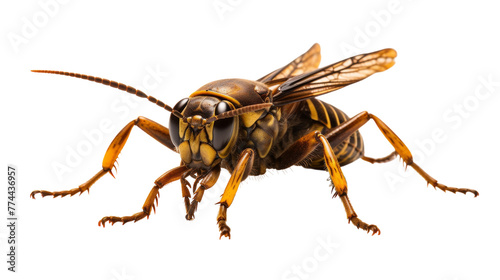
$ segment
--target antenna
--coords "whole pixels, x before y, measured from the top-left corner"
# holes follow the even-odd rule
[[[112,87],[135,95],[142,98],[146,98],[149,101],[157,105],[170,112],[179,118],[183,118],[182,114],[178,111],[174,110],[169,106],[163,102],[159,100],[154,97],[146,95],[145,93],[140,90],[134,88],[130,86],[110,80],[92,76],[83,74],[69,72],[49,70],[31,70],[32,72],[53,74],[69,76],[91,81]]]

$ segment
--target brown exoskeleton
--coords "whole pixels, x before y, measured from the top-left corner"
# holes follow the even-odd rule
[[[105,154],[101,171],[77,188],[64,191],[32,191],[31,197],[38,193],[44,196],[61,196],[72,195],[86,191],[100,178],[108,172],[113,176],[112,169],[133,127],[137,126],[170,149],[179,153],[182,160],[181,165],[168,171],[157,179],[140,212],[124,217],[108,216],[101,219],[98,224],[137,221],[149,216],[157,201],[160,188],[173,181],[180,180],[188,220],[193,219],[198,204],[202,199],[204,192],[216,184],[222,167],[232,174],[219,202],[220,208],[217,220],[221,236],[230,237],[230,229],[226,223],[228,209],[232,203],[240,183],[250,175],[262,175],[269,169],[284,169],[296,165],[311,169],[328,170],[335,194],[343,203],[349,222],[369,232],[381,234],[378,226],[364,223],[356,214],[348,198],[346,181],[340,167],[360,158],[371,163],[389,161],[399,155],[407,166],[411,166],[431,185],[445,191],[479,194],[476,190],[448,187],[439,183],[414,163],[409,149],[387,125],[374,115],[364,111],[351,118],[340,110],[314,97],[336,90],[361,80],[377,72],[385,71],[393,65],[397,52],[392,49],[385,49],[371,53],[355,56],[317,70],[320,60],[320,47],[316,43],[308,51],[285,66],[272,72],[256,81],[240,79],[229,79],[214,81],[203,86],[186,98],[181,100],[172,108],[157,99],[126,85],[105,79],[79,74],[58,71],[32,70],[36,72],[58,74],[80,78],[111,86],[149,100],[170,112],[169,129],[143,116],[131,121],[118,133]],[[386,157],[377,159],[364,156],[363,141],[358,129],[372,119],[396,151]],[[195,178],[193,186],[187,180],[188,176]],[[190,186],[195,197],[190,201],[191,192]]]

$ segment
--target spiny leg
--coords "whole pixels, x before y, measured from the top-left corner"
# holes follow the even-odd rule
[[[217,218],[217,222],[219,227],[220,233],[220,238],[223,236],[230,238],[230,228],[226,225],[227,217],[227,208],[229,208],[233,201],[236,193],[238,189],[240,182],[246,178],[250,172],[253,164],[254,156],[254,152],[251,148],[247,148],[242,152],[234,169],[232,172],[230,179],[226,187],[221,199],[218,203],[220,206],[219,212]]]
[[[376,117],[366,112],[362,112],[336,127],[324,135],[332,148],[341,143],[372,118],[373,118],[379,128],[395,149],[397,154],[401,157],[406,164],[411,166],[429,183],[435,187],[437,187],[444,191],[459,192],[465,193],[470,192],[477,196],[478,192],[474,190],[462,188],[461,189],[448,187],[440,184],[434,179],[426,173],[417,165],[413,161],[411,153],[401,140],[381,121]],[[317,132],[313,131],[301,138],[291,145],[288,149],[284,151],[276,161],[275,169],[285,169],[292,165],[302,164],[307,158],[317,150],[320,143],[314,138]],[[347,214],[354,212],[347,196],[343,196],[337,191],[346,209]],[[354,224],[359,223],[357,219],[353,219]]]
[[[109,171],[103,170],[99,171],[99,172],[86,182],[80,185],[79,187],[68,190],[60,191],[55,191],[37,190],[33,191],[30,195],[31,198],[35,199],[35,195],[39,193],[40,193],[42,197],[49,196],[53,196],[54,198],[59,196],[63,197],[68,195],[72,196],[78,193],[80,193],[80,195],[85,191],[89,192],[90,187],[99,179]]]
[[[191,172],[185,172],[180,179],[181,185],[182,197],[184,198],[184,202],[186,211],[186,214],[189,210],[190,204],[190,200],[191,194],[189,188],[191,188],[191,185],[187,179],[186,181],[186,177],[190,176]]]
[[[454,193],[459,192],[466,194],[467,192],[471,192],[476,196],[480,195],[476,190],[464,188],[458,188],[448,187],[439,183],[420,168],[417,164],[413,162],[413,158],[410,151],[398,136],[384,123],[377,117],[367,112],[362,112],[345,122],[326,134],[325,135],[332,146],[336,146],[365,124],[368,120],[373,119],[379,129],[395,149],[396,153],[402,158],[405,164],[415,169],[427,182],[427,183],[444,191],[449,191]]]
[[[357,228],[361,228],[369,233],[371,230],[373,235],[377,233],[380,234],[380,231],[376,225],[370,225],[364,222],[358,218],[349,200],[347,193],[347,183],[341,169],[337,159],[331,146],[326,137],[318,132],[314,134],[316,140],[322,144],[324,153],[325,164],[328,170],[333,186],[335,190],[335,196],[339,196],[344,206],[347,215],[348,221],[353,223]]]
[[[228,227],[226,223],[227,217],[227,210],[228,206],[224,204],[221,204],[217,218],[217,222],[219,227],[220,235],[219,239],[221,239],[222,236],[225,236],[229,238],[230,240],[230,230],[229,225]]]
[[[67,195],[73,196],[78,193],[83,193],[84,191],[88,191],[93,184],[104,175],[109,172],[113,177],[112,168],[115,167],[116,160],[127,140],[134,125],[139,127],[149,135],[175,152],[175,147],[171,141],[169,131],[168,129],[157,123],[144,117],[138,117],[137,119],[130,122],[122,129],[114,139],[108,148],[104,157],[101,170],[89,180],[78,187],[69,190],[57,191],[36,190],[32,192],[30,196],[34,199],[36,194],[41,193],[42,197],[49,196],[57,197],[59,196],[63,197]]]
[[[187,166],[183,165],[168,171],[161,176],[155,181],[155,185],[150,192],[142,208],[142,211],[129,216],[117,217],[119,216],[107,216],[102,218],[97,225],[105,227],[105,223],[108,222],[112,225],[117,222],[121,222],[124,224],[131,221],[135,222],[144,218],[145,217],[149,218],[150,213],[152,208],[155,213],[155,201],[158,206],[159,189],[168,184],[174,181],[178,180],[186,173],[192,171]]]
[[[276,168],[279,169],[285,168],[289,165],[301,164],[305,160],[312,154],[314,154],[320,149],[320,145],[323,147],[322,152],[325,164],[328,170],[335,192],[335,196],[339,196],[344,206],[346,213],[349,222],[353,222],[356,227],[361,228],[367,231],[380,234],[380,231],[377,226],[367,224],[358,218],[351,204],[347,195],[347,184],[338,161],[332,148],[345,140],[358,129],[354,129],[345,134],[338,133],[336,136],[340,138],[333,138],[337,143],[332,144],[332,140],[316,131],[313,131],[299,139],[286,150],[276,161],[278,164]]]
[[[205,175],[201,179],[200,187],[196,190],[197,181],[195,182],[193,190],[194,194],[193,200],[187,209],[186,219],[191,221],[194,217],[194,212],[196,211],[198,203],[200,203],[203,197],[205,191],[213,186],[217,181],[219,177],[221,169],[219,164],[211,170]]]
[[[395,149],[396,151],[407,165],[412,167],[415,170],[426,180],[428,184],[431,184],[434,188],[438,188],[445,192],[449,191],[453,193],[460,192],[464,194],[468,192],[472,192],[476,198],[479,194],[476,190],[465,188],[459,188],[449,187],[444,185],[437,182],[437,180],[430,176],[415,163],[413,162],[413,158],[410,151],[398,136],[384,123],[377,117],[375,115],[369,114],[369,117],[374,120],[376,124],[382,133]]]

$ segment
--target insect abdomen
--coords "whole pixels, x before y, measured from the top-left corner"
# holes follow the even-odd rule
[[[348,120],[349,118],[345,113],[329,104],[313,98],[305,100],[305,102],[311,119],[320,123],[323,127],[321,131],[324,134]],[[332,147],[338,160],[340,165],[346,165],[354,161],[363,155],[364,149],[363,141],[360,132],[356,131],[346,140],[335,147]],[[323,158],[312,159],[309,167],[314,168],[324,168]]]

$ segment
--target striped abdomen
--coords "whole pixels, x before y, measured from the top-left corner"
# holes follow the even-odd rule
[[[304,101],[304,109],[309,115],[311,119],[319,123],[322,127],[321,132],[325,134],[332,129],[336,127],[340,124],[348,120],[349,118],[345,113],[329,104],[313,98]],[[340,165],[346,165],[354,161],[363,155],[364,149],[363,141],[360,132],[356,131],[347,139],[333,148]],[[307,167],[322,169],[324,168],[323,157],[320,157],[311,159],[311,164]]]

